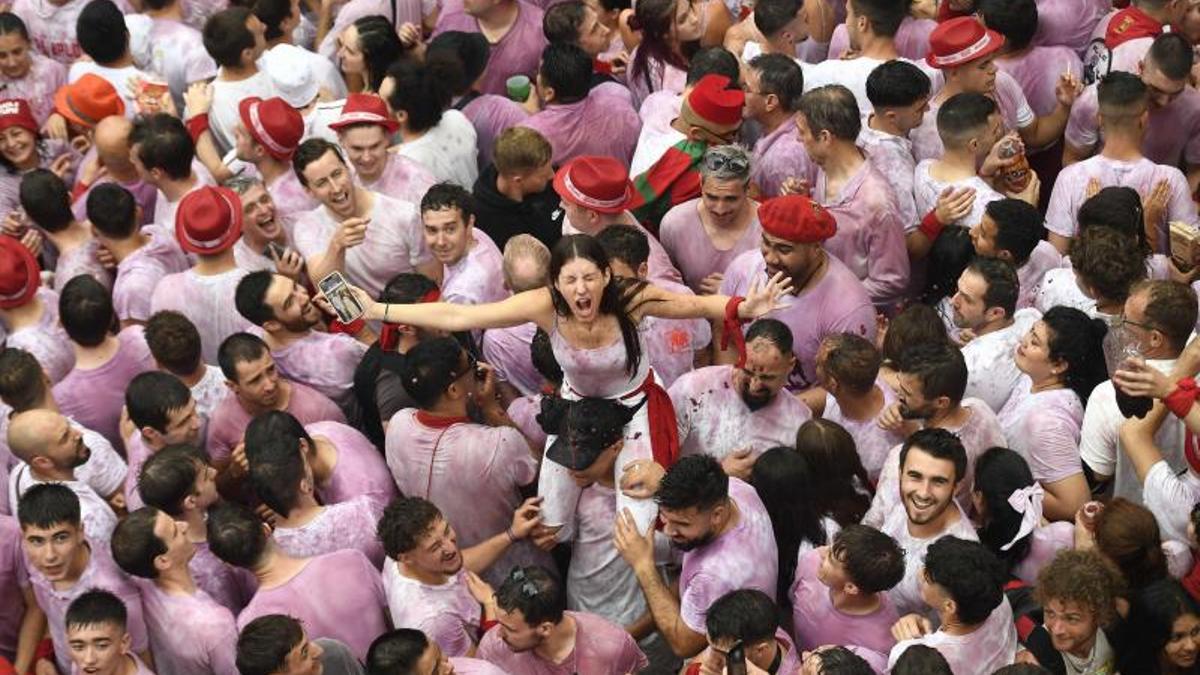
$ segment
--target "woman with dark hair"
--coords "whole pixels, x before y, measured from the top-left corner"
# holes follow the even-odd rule
[[[0,164],[3,168],[0,172],[0,219],[21,207],[19,195],[22,178],[26,173],[39,168],[51,170],[69,186],[73,184],[74,174],[80,155],[70,144],[63,140],[43,138],[28,101],[21,99],[0,98]]]
[[[972,497],[972,504],[977,515],[979,539],[1003,562],[1009,574],[1031,584],[1035,583],[1038,573],[1060,550],[1073,548],[1074,525],[1066,522],[1046,524],[1042,516],[1043,489],[1035,481],[1028,465],[1019,453],[1006,448],[992,447],[977,459]]]
[[[32,47],[26,24],[17,15],[7,11],[0,13],[0,67],[0,86],[6,98],[23,98],[29,102],[38,125],[43,125],[54,111],[54,93],[67,82],[67,66],[36,52]],[[62,136],[66,136],[66,129],[62,128]]]
[[[438,181],[451,181],[470,191],[479,175],[477,159],[477,136],[473,124],[458,110],[448,109],[455,92],[455,84],[464,81],[461,61],[454,55],[440,51],[429,55],[425,62],[399,61],[391,66],[379,89],[379,94],[386,102],[400,126],[398,133],[400,142],[390,150],[411,159],[430,170]]]
[[[337,49],[337,61],[350,92],[378,92],[389,67],[404,56],[411,49],[401,41],[392,22],[382,15],[372,15],[359,18],[352,24],[346,27],[336,39]]]
[[[1078,309],[1058,306],[1052,308],[1032,326],[1016,349],[1015,364],[1022,374],[1003,408],[997,414],[1009,446],[1027,460],[1037,482],[1045,489],[1045,514],[1050,521],[1070,520],[1091,495],[1078,455],[1085,403],[1096,385],[1108,379],[1102,344],[1108,327],[1102,320],[1090,318]]]
[[[699,40],[704,31],[696,0],[642,0],[637,3],[628,26],[640,34],[640,42],[632,53],[625,75],[626,83],[632,95],[634,109],[638,109],[648,95],[661,90],[682,93],[686,83],[689,55],[688,45]]]
[[[638,459],[652,459],[661,467],[670,466],[678,455],[677,428],[670,400],[650,369],[638,327],[644,317],[653,316],[675,319],[705,318],[729,323],[727,333],[741,335],[734,322],[760,317],[778,307],[782,295],[790,292],[791,283],[780,273],[741,299],[718,295],[698,296],[673,294],[648,283],[619,277],[611,273],[607,255],[594,237],[573,234],[560,239],[552,250],[546,287],[517,294],[499,303],[464,305],[439,302],[415,305],[376,303],[362,290],[355,289],[368,319],[447,331],[459,331],[506,327],[532,322],[549,334],[553,351],[565,376],[561,394],[567,398],[596,397],[617,399],[627,406],[639,406],[626,431],[626,442],[615,468],[618,485],[625,466]],[[547,498],[541,510],[546,525],[566,525],[574,511],[580,490],[564,467],[551,461],[543,461],[538,492]],[[644,531],[653,521],[656,508],[650,500],[636,500],[618,491],[618,513],[627,506],[635,513],[639,531]],[[558,540],[565,541],[570,533],[566,526],[558,532]]]
[[[959,330],[954,324],[951,300],[957,291],[958,280],[976,254],[968,228],[954,226],[943,229],[931,246],[926,259],[927,276],[923,293],[919,301],[935,308],[941,317],[949,337],[957,343]]]
[[[1134,595],[1126,622],[1127,633],[1118,652],[1118,666],[1121,673],[1144,675],[1176,675],[1200,673],[1198,658],[1200,654],[1200,608],[1176,581],[1163,579],[1147,585]]]
[[[929,305],[921,303],[912,303],[878,330],[876,338],[876,345],[883,357],[879,375],[894,391],[899,390],[895,367],[902,352],[908,347],[915,344],[938,343],[950,343],[946,325],[938,311]]]
[[[797,499],[796,495],[814,495],[814,483],[822,480],[814,473],[812,461],[791,447],[779,446],[763,452],[753,466],[750,480],[770,517],[778,551],[777,598],[786,604],[795,573],[799,556],[808,551],[829,543],[840,526],[822,511],[815,499]]]
[[[853,437],[838,423],[823,419],[811,419],[801,425],[796,434],[796,451],[808,459],[818,479],[805,497],[814,503],[814,509],[826,519],[826,529],[830,538],[845,525],[860,522],[870,507],[872,496],[868,474],[859,457]]]

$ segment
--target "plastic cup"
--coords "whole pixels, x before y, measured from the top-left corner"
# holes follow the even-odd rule
[[[528,99],[532,88],[532,83],[529,77],[525,75],[516,75],[506,79],[506,90],[508,98],[517,102],[522,103]]]

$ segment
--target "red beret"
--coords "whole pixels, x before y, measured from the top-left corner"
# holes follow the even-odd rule
[[[834,236],[837,230],[836,220],[828,210],[807,197],[799,195],[787,195],[765,201],[758,210],[758,215],[763,231],[773,236],[797,243],[817,243],[822,242]]]
[[[732,81],[727,77],[714,74],[709,74],[702,77],[695,85],[687,97],[687,104],[698,117],[710,123],[724,127],[736,126],[741,123],[743,114],[744,94],[741,90],[727,88]]]

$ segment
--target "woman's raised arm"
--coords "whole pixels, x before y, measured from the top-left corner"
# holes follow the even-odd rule
[[[440,302],[408,304],[383,303],[373,300],[362,289],[350,287],[366,310],[366,319],[379,320],[450,332],[509,327],[533,321],[544,329],[549,330],[553,321],[554,309],[548,288],[540,288],[520,293],[499,302],[475,305]]]

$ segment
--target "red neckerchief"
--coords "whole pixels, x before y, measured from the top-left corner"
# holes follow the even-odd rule
[[[1163,25],[1140,9],[1134,6],[1129,6],[1119,11],[1112,17],[1105,34],[1105,45],[1111,50],[1123,43],[1135,39],[1145,37],[1155,37],[1163,32]]]
[[[468,416],[446,416],[434,415],[418,409],[415,414],[416,420],[424,426],[435,429],[444,429],[457,424],[471,422]]]
[[[405,326],[405,324],[387,322],[383,322],[379,336],[379,343],[381,350],[388,352],[394,351],[398,345],[402,335],[401,331]],[[438,301],[441,298],[439,289],[435,288],[424,295],[417,301],[418,304]]]

